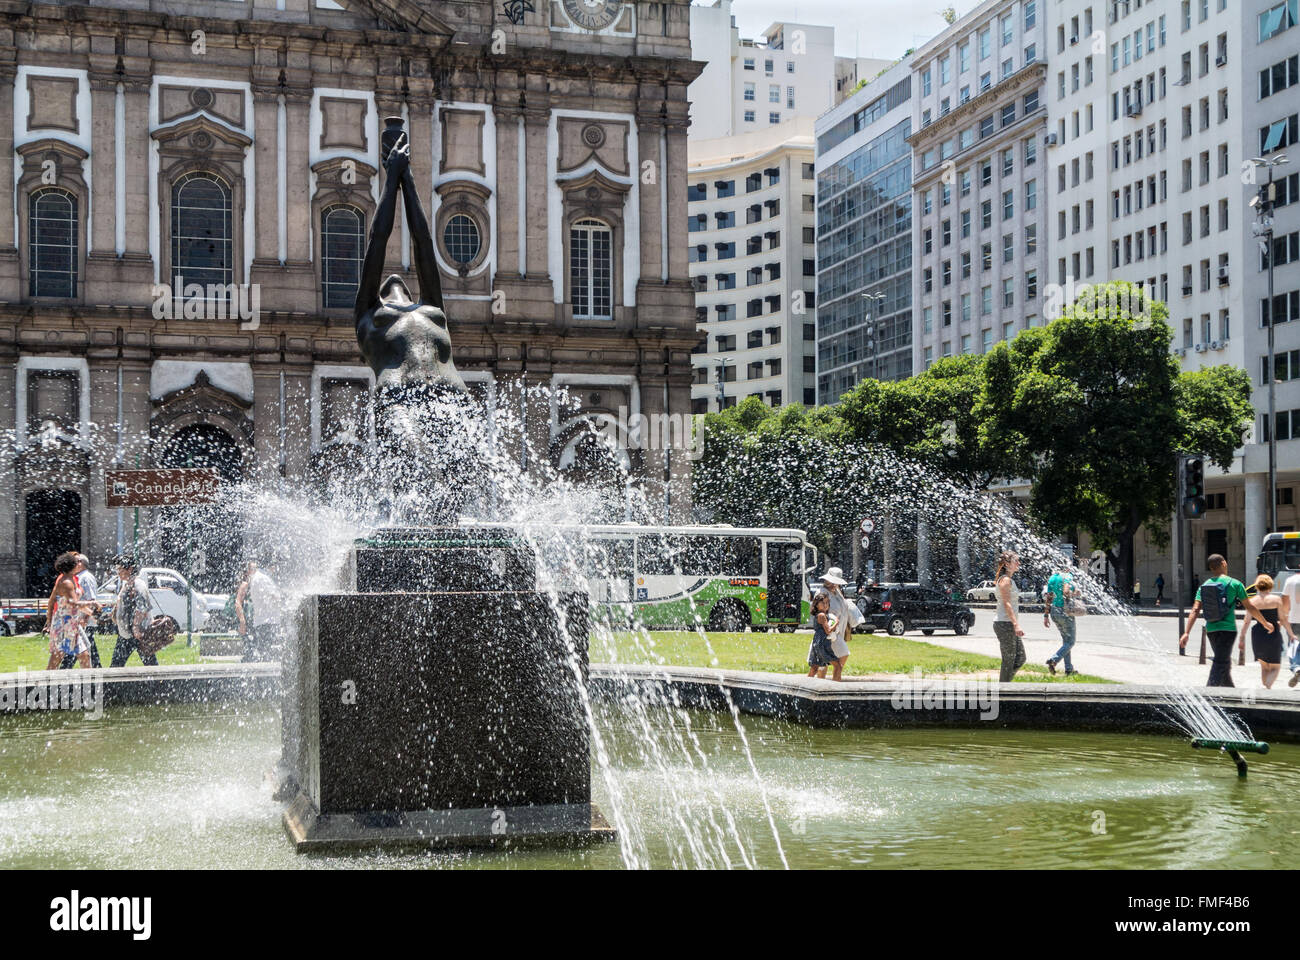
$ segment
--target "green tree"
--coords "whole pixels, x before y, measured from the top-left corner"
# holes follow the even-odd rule
[[[1122,596],[1132,590],[1134,536],[1145,525],[1159,542],[1166,538],[1167,520],[1175,506],[1177,452],[1196,446],[1226,466],[1251,419],[1248,380],[1243,372],[1225,368],[1182,375],[1169,350],[1172,336],[1164,303],[1148,299],[1138,286],[1120,282],[1090,288],[1047,327],[1027,330],[1009,344],[1001,344],[987,357],[984,386],[976,410],[987,451],[996,451],[1008,476],[1021,475],[1032,480],[1031,508],[1048,527],[1058,532],[1085,530],[1095,546],[1108,552]]]
[[[693,502],[715,521],[739,525],[795,527],[807,531],[810,541],[824,551],[832,547],[837,536],[856,525],[852,499],[843,494],[861,483],[855,476],[858,460],[847,447],[848,431],[840,416],[830,407],[807,409],[795,404],[773,409],[754,396],[727,410],[706,415],[697,429],[704,430],[703,455],[692,471]]]
[[[864,380],[843,398],[839,411],[853,439],[883,444],[903,458],[922,464],[961,481],[966,486],[983,489],[994,479],[1000,462],[989,451],[981,433],[975,407],[981,395],[984,379],[984,357],[969,354],[941,359],[919,375],[899,381]]]
[[[1203,453],[1225,470],[1230,469],[1236,450],[1241,447],[1254,417],[1254,408],[1251,402],[1251,383],[1249,375],[1242,369],[1225,364],[1180,374],[1177,384],[1180,425],[1180,452]]]

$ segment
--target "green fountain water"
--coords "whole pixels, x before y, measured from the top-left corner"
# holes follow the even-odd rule
[[[1180,737],[1015,732],[979,727],[963,730],[816,730],[748,716],[744,725],[790,867],[898,868],[1275,868],[1292,866],[1300,855],[1300,828],[1291,813],[1300,784],[1300,747],[1281,744],[1253,765],[1249,781],[1239,781],[1211,752],[1192,752]],[[130,867],[293,868],[368,866],[449,868],[618,867],[623,862],[615,844],[588,849],[334,858],[295,855],[285,840],[265,776],[279,751],[278,710],[264,705],[116,709],[98,721],[78,715],[29,715],[7,718],[0,746],[0,867],[126,868]],[[664,765],[646,762],[642,733],[612,706],[599,713],[628,818],[640,825],[642,861],[652,866],[781,866],[762,802],[730,716],[698,712],[668,715],[667,723],[690,727],[709,771],[707,787],[733,824],[683,823],[663,789]]]

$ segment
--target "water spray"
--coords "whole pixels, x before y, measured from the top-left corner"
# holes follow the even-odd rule
[[[1237,766],[1238,776],[1246,779],[1248,770],[1246,761],[1242,758],[1241,753],[1255,753],[1263,755],[1268,753],[1270,748],[1268,742],[1254,741],[1220,740],[1201,738],[1196,738],[1191,741],[1192,748],[1216,749],[1229,755]]]

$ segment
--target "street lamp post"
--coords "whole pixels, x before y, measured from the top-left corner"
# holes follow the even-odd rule
[[[870,322],[872,306],[868,304],[864,319],[868,321],[866,329],[867,338],[868,360],[871,379],[877,379],[876,356],[876,325]],[[880,301],[886,299],[886,294],[879,291],[861,294],[862,299],[870,301]]]
[[[1267,301],[1268,307],[1267,358],[1269,403],[1268,414],[1268,531],[1277,531],[1277,492],[1276,487],[1277,471],[1275,334],[1274,271],[1273,217],[1275,197],[1274,168],[1289,162],[1288,156],[1283,155],[1271,159],[1253,158],[1250,162],[1257,167],[1268,167],[1268,182],[1250,204],[1256,211],[1258,220],[1252,229],[1260,239],[1267,262]]]
[[[718,407],[720,412],[725,409],[725,371],[727,364],[732,362],[730,358],[724,357],[716,357],[712,360],[717,366],[717,391]]]

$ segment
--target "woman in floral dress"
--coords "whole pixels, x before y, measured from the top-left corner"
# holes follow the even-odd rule
[[[59,575],[55,585],[51,610],[48,624],[50,657],[46,670],[56,670],[66,656],[75,656],[82,669],[88,669],[90,665],[89,649],[86,626],[92,608],[97,605],[95,601],[81,599],[81,591],[73,572],[77,564],[77,555],[70,552],[61,555],[55,560],[55,570]]]

